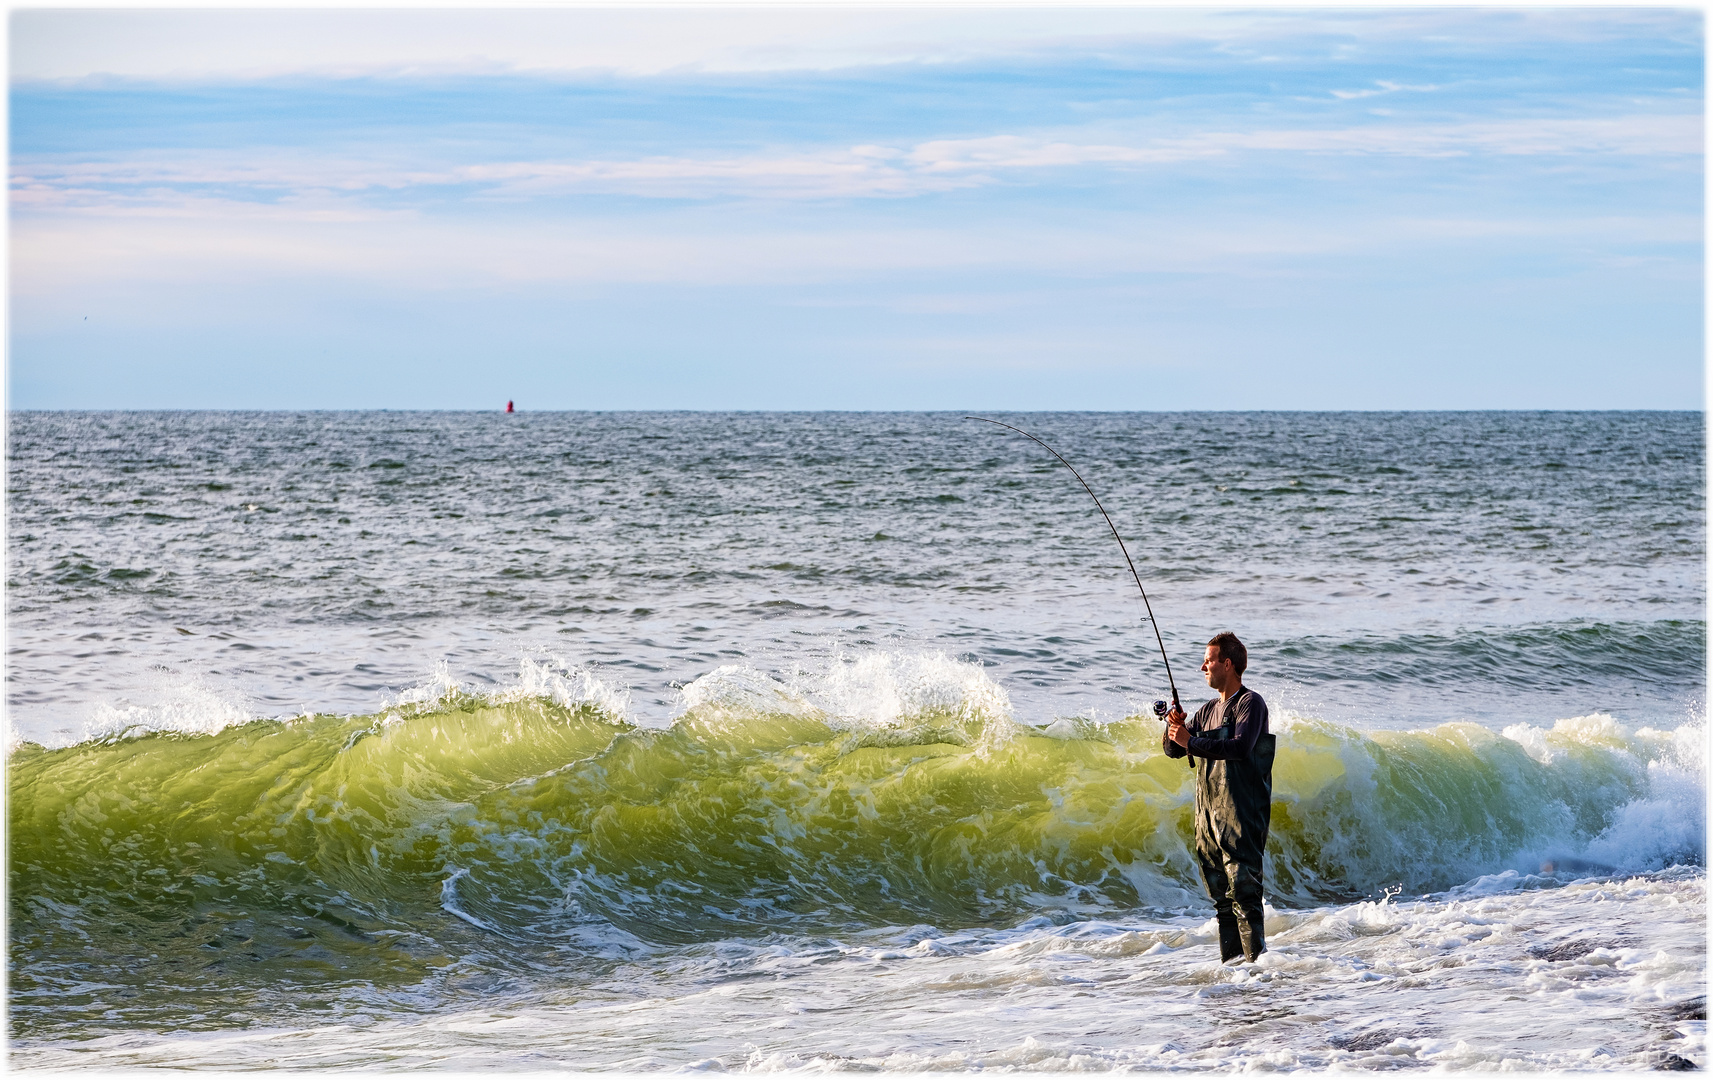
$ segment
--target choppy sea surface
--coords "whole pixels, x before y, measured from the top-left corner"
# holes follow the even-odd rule
[[[1222,967],[1191,856],[1191,773],[1162,754],[1149,704],[1169,683],[1117,544],[1072,476],[1028,439],[951,414],[583,413],[106,413],[9,415],[7,601],[9,1063],[13,1068],[545,1068],[671,1070],[1630,1069],[1705,1065],[1705,426],[1702,413],[1004,413],[1076,462],[1130,544],[1186,704],[1201,701],[1200,643],[1225,628],[1242,636],[1279,740],[1267,879],[1270,951],[1259,964]]]

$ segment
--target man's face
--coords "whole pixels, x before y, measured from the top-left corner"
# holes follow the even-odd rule
[[[1235,673],[1234,667],[1230,661],[1222,658],[1217,647],[1209,644],[1206,648],[1203,661],[1200,668],[1208,685],[1215,690],[1221,690],[1228,685],[1230,680]]]

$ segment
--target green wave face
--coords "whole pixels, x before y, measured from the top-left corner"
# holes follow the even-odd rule
[[[453,814],[495,787],[599,752],[619,729],[593,709],[567,710],[542,701],[500,705],[455,699],[417,715],[260,721],[206,736],[156,733],[47,751],[25,744],[9,760],[10,906],[14,987],[64,984],[74,1000],[79,982],[125,981],[146,988],[189,981],[246,983],[258,964],[308,980],[410,981],[445,963],[459,945],[437,903]]]
[[[901,727],[855,729],[811,713],[696,708],[667,731],[636,728],[590,707],[455,698],[386,716],[259,721],[209,735],[149,734],[51,750],[25,745],[9,759],[10,905],[14,985],[117,978],[203,983],[254,978],[256,964],[302,982],[415,980],[471,950],[538,956],[544,946],[598,951],[780,931],[816,933],[921,921],[943,927],[1009,923],[1048,910],[1072,917],[1133,907],[1205,904],[1193,865],[1191,771],[1160,753],[1157,721],[1059,721],[1044,732],[963,708],[919,715]],[[1702,861],[1698,730],[1633,732],[1594,716],[1500,735],[1472,725],[1373,735],[1314,720],[1280,720],[1268,897],[1281,907],[1367,894],[1389,886],[1435,891],[1543,854],[1610,851],[1655,863]],[[1647,801],[1678,798],[1690,808],[1678,833],[1662,836]],[[1622,830],[1652,828],[1644,845]]]

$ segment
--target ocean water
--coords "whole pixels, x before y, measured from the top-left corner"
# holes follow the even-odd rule
[[[1118,548],[1075,479],[1030,441],[952,414],[12,413],[8,431],[9,1063],[16,1068],[393,1068],[709,1070],[1627,1069],[1705,1065],[1705,427],[1701,413],[1009,414],[1078,464],[1131,546],[1186,704],[1201,701],[1200,644],[1223,628],[1243,636],[1280,740],[1267,877],[1270,951],[1259,964],[1221,967],[1191,855],[1191,773],[1162,754],[1150,703],[1170,686]]]

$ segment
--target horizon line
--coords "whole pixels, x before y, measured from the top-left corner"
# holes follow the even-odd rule
[[[817,408],[617,408],[507,409],[500,407],[466,408],[417,408],[389,407],[345,408],[235,407],[103,407],[7,408],[6,414],[53,413],[268,413],[291,414],[316,413],[423,413],[523,415],[606,414],[682,414],[689,415],[754,414],[806,415],[821,414],[852,415],[877,414],[952,414],[960,412],[961,408],[882,408],[860,409]],[[1483,407],[1429,409],[1369,408],[1313,409],[1304,408],[1242,409],[1190,408],[1130,409],[1046,409],[988,408],[983,411],[1012,415],[1066,414],[1115,415],[1205,413],[1240,414],[1330,414],[1359,413],[1368,414],[1559,413],[1591,414],[1602,413],[1706,413],[1706,406],[1696,407],[1560,408],[1545,407],[1523,408]]]

